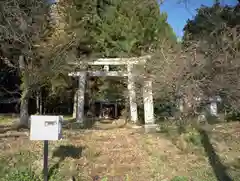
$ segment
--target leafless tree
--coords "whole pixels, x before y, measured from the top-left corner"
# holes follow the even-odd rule
[[[167,45],[167,42],[161,47],[154,57],[148,64],[148,68],[154,80],[154,91],[155,97],[168,96],[174,99],[179,95],[184,96],[185,102],[189,103],[185,110],[188,114],[196,112],[198,106],[203,103],[207,103],[210,97],[220,95],[225,103],[229,105],[234,109],[239,109],[240,91],[239,70],[240,59],[239,44],[240,40],[239,31],[239,25],[232,27],[224,27],[219,34],[216,35],[216,29],[211,34],[215,33],[214,40],[215,42],[211,44],[207,38],[188,42],[188,48],[181,45],[176,47],[171,47]]]

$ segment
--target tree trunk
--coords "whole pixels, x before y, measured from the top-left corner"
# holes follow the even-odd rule
[[[40,97],[39,92],[38,90],[36,97],[36,113],[39,114],[40,112]]]
[[[20,112],[20,125],[22,125],[27,126],[28,124],[29,117],[28,110],[29,95],[29,91],[27,90],[23,90],[22,96],[21,97]]]
[[[74,98],[73,111],[73,115],[72,116],[74,120],[77,116],[76,117],[77,113],[77,97],[78,91],[76,90],[74,94]]]
[[[37,93],[36,100],[36,104],[37,114],[42,114],[42,107],[43,109],[42,100],[42,93],[41,95],[42,90],[40,88],[39,91]]]
[[[26,65],[24,59],[25,58],[21,55],[19,58],[19,65],[20,71],[22,78],[22,93],[21,97],[20,112],[20,123],[19,121],[20,126],[28,126],[29,118],[28,110],[28,106],[30,94],[29,83],[28,85],[29,77],[29,73],[27,69],[26,70]]]
[[[42,95],[42,91],[40,89],[40,101],[39,105],[40,103],[39,114],[41,114],[43,113],[43,104]]]

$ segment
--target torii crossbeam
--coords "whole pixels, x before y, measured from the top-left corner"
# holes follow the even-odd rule
[[[124,77],[128,77],[128,89],[129,93],[130,113],[130,119],[133,123],[137,123],[138,119],[135,86],[135,80],[133,70],[133,65],[136,64],[144,65],[148,59],[152,57],[147,55],[147,56],[127,58],[104,58],[98,59],[94,61],[87,61],[87,65],[104,65],[104,71],[85,71],[73,72],[69,73],[69,76],[78,77],[79,85],[78,84],[77,99],[76,114],[77,122],[83,123],[84,117],[84,99],[86,79],[87,76],[98,76],[96,77],[105,76]],[[151,130],[156,127],[154,116],[153,100],[152,91],[152,81],[146,78],[143,83],[143,91],[144,111],[145,127],[147,132]],[[109,71],[109,65],[127,65],[127,71]],[[78,65],[83,64],[75,62],[70,64]]]

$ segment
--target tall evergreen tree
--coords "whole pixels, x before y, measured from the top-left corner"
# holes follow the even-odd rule
[[[155,0],[83,0],[74,0],[72,4],[68,5],[64,5],[68,14],[66,18],[67,26],[70,32],[75,32],[76,36],[77,53],[79,57],[87,56],[100,57],[123,57],[140,56],[146,54],[153,54],[158,50],[164,41],[172,42],[174,44],[176,41],[176,37],[171,27],[167,22],[167,14],[160,12],[160,8],[158,2]],[[103,86],[105,90],[109,86]],[[63,1],[61,3],[67,3],[69,2]]]
[[[75,0],[69,9],[68,24],[69,22],[69,30],[76,32],[78,43],[79,53],[85,54],[86,53],[91,55],[96,54],[96,56],[107,57],[128,56],[146,54],[144,53],[154,52],[157,48],[162,39],[168,39],[172,41],[176,41],[176,37],[173,32],[173,31],[167,22],[167,14],[160,14],[159,4],[154,0],[86,0]]]

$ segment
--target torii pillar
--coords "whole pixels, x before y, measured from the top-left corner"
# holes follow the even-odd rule
[[[78,72],[78,79],[79,85],[78,83],[77,98],[77,106],[76,119],[78,123],[84,123],[84,103],[85,99],[84,98],[85,94],[86,78],[86,72]]]
[[[79,83],[77,94],[77,112],[76,116],[79,123],[83,123],[84,119],[84,99],[86,80],[86,75],[91,76],[107,76],[128,77],[128,89],[129,93],[130,115],[130,119],[133,123],[137,123],[138,119],[137,107],[135,87],[135,76],[133,72],[133,64],[145,64],[146,60],[150,58],[150,56],[142,56],[144,57],[122,58],[99,59],[93,62],[88,62],[88,65],[104,65],[104,71],[85,71],[79,72],[69,73],[69,77],[70,76],[78,77]],[[145,76],[143,83],[143,92],[144,108],[145,132],[156,131],[157,125],[155,124],[154,113],[153,99],[152,90],[152,80]],[[109,65],[127,65],[127,72],[119,71],[109,71]],[[76,63],[72,64],[76,65]]]
[[[135,80],[133,72],[133,64],[129,64],[127,65],[128,77],[128,84],[129,98],[130,115],[130,121],[131,121],[136,124],[138,120],[137,105],[136,99],[135,84]]]

